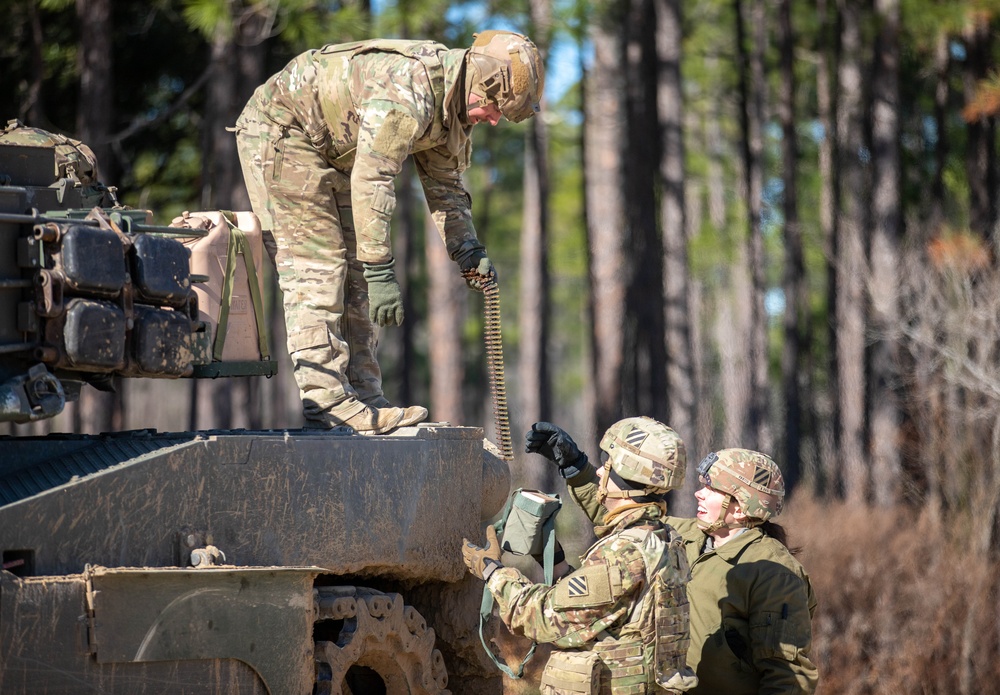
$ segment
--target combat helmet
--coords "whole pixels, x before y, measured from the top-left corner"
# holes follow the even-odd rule
[[[721,450],[708,455],[698,466],[699,479],[704,484],[737,500],[750,521],[747,526],[755,526],[781,514],[785,492],[783,477],[776,463],[765,454],[747,449],[734,448]],[[725,516],[727,504],[723,507],[721,515]]]
[[[604,453],[606,474],[601,485],[603,497],[629,498],[663,494],[682,485],[687,461],[685,445],[676,432],[669,427],[649,417],[633,417],[618,421],[606,431],[600,443],[600,447]],[[607,491],[606,482],[609,478],[615,481],[622,492]]]
[[[544,65],[539,52],[534,43],[524,35],[502,30],[489,30],[474,35],[474,42],[468,52],[468,58],[466,79],[468,97],[475,93],[483,103],[495,103],[505,118],[517,124],[540,111],[539,103],[544,87]]]

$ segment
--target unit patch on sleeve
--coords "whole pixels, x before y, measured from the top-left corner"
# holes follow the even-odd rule
[[[582,597],[589,595],[588,581],[586,576],[575,576],[568,579],[568,595],[573,598]]]
[[[570,574],[555,585],[552,601],[553,606],[556,610],[597,606],[611,603],[617,598],[613,594],[608,565],[603,562],[588,565]]]

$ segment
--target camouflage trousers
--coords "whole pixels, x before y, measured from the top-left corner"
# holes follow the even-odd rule
[[[307,419],[327,410],[346,418],[361,410],[362,402],[382,395],[380,369],[376,357],[378,330],[369,318],[368,288],[357,253],[348,177],[330,166],[301,130],[278,125],[265,117],[251,101],[236,123],[237,148],[252,207],[262,222],[267,250],[275,265],[283,298],[288,350]]]

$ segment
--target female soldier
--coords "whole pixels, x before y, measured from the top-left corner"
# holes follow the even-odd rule
[[[691,640],[687,663],[698,675],[698,687],[690,693],[739,695],[814,692],[819,677],[810,657],[811,620],[816,604],[808,575],[785,544],[785,530],[770,520],[781,513],[784,495],[783,477],[774,461],[764,454],[744,449],[726,449],[708,455],[697,468],[702,488],[695,494],[698,504],[696,519],[668,517],[667,522],[683,536],[692,576],[688,584]]]

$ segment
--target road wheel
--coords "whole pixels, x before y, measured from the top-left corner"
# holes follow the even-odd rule
[[[361,587],[337,586],[316,588],[314,596],[316,617],[314,627],[317,695],[438,695],[451,694],[447,689],[447,674],[441,653],[434,646],[436,633],[413,607],[404,605],[401,594],[383,593]]]

